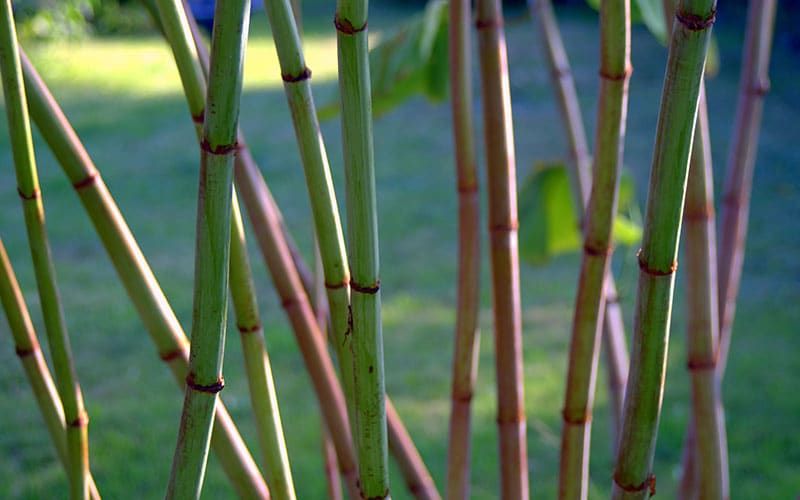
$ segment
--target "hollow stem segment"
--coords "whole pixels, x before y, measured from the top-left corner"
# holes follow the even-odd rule
[[[651,471],[663,394],[675,272],[688,169],[702,76],[709,38],[715,15],[716,0],[681,0],[675,15],[656,135],[642,245],[639,255],[640,274],[638,284],[630,376],[626,391],[624,419],[613,479],[612,498],[644,498],[654,493],[655,479]]]
[[[379,270],[378,229],[376,202],[367,27],[368,2],[364,0],[338,0],[334,24],[337,31],[337,39],[344,161],[345,170],[349,252],[351,272],[351,329],[354,364],[353,384],[356,446],[358,457],[361,494],[366,499],[389,497],[388,456]]]
[[[192,338],[186,392],[178,439],[166,498],[199,498],[204,478],[217,394],[224,386],[222,375],[227,308],[227,293],[228,289],[233,165],[241,88],[243,59],[249,21],[249,0],[217,3],[212,40],[211,57],[201,151],[200,182],[198,205]]]
[[[0,2],[0,68],[13,157],[19,195],[21,199],[26,228],[47,336],[55,373],[55,382],[64,412],[68,457],[69,496],[73,499],[83,499],[89,496],[89,482],[88,419],[74,366],[71,347],[58,290],[55,271],[46,229],[45,216],[34,153],[27,102],[12,9],[10,0]]]
[[[188,369],[188,341],[172,309],[113,198],[88,153],[53,96],[26,56],[21,52],[22,65],[33,120],[75,189],[123,285],[152,339],[161,358],[168,363],[177,383],[183,389]],[[266,484],[221,400],[217,406],[215,423],[211,444],[238,495],[245,498],[264,498],[268,496]]]
[[[612,246],[613,222],[617,208],[619,177],[621,171],[627,110],[628,84],[630,73],[630,4],[628,0],[608,0],[601,3],[600,84],[594,174],[588,206],[584,236],[583,255],[574,312],[567,378],[561,445],[559,488],[559,497],[566,499],[583,499],[588,498],[591,422],[606,294],[604,279],[608,272]]]
[[[500,441],[501,498],[529,498],[524,390],[519,275],[517,196],[513,133],[506,47],[500,0],[478,0],[476,4],[476,24],[478,35],[487,168],[490,244],[492,279],[498,409],[497,419]]]
[[[592,158],[589,150],[574,79],[550,0],[530,0],[529,4],[534,18],[538,20],[540,33],[542,38],[546,59],[550,69],[551,81],[559,106],[569,145],[570,163],[570,178],[582,228],[585,228],[585,209],[588,204],[592,180]],[[606,359],[607,378],[613,416],[613,440],[616,444],[621,422],[622,407],[629,362],[626,341],[624,321],[613,275],[609,266],[606,278],[605,309],[603,315],[603,341]]]
[[[69,455],[67,447],[66,427],[63,408],[50,372],[43,354],[20,287],[1,238],[0,240],[0,302],[5,312],[17,355],[23,367],[58,457],[67,473],[69,473]],[[89,483],[89,497],[93,500],[100,500],[100,495],[90,472]]]

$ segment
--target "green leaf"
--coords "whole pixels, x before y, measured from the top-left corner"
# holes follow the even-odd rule
[[[520,220],[519,243],[521,259],[531,264],[538,265],[545,263],[552,257],[580,250],[582,243],[577,214],[575,209],[576,205],[570,185],[569,175],[563,162],[556,161],[536,165],[523,182],[519,194],[519,214]],[[616,244],[630,246],[638,244],[642,232],[638,206],[635,199],[635,188],[633,180],[627,173],[623,172],[620,183],[618,214],[614,222],[614,240]]]

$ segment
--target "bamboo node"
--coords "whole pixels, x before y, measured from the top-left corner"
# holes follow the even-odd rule
[[[470,390],[465,393],[460,394],[455,391],[454,390],[451,396],[451,399],[456,402],[469,404],[473,398],[473,391]]]
[[[714,217],[715,213],[714,207],[712,203],[707,203],[702,207],[697,208],[699,209],[688,209],[684,211],[683,219],[686,221],[703,221],[711,219]]]
[[[478,184],[472,183],[474,184],[469,184],[463,185],[459,184],[456,191],[460,194],[473,194],[478,193],[479,189]]]
[[[187,386],[193,390],[207,393],[211,394],[215,394],[221,391],[224,387],[224,379],[221,375],[214,383],[207,385],[199,384],[195,382],[193,373],[191,373],[186,377],[186,382]]]
[[[517,220],[512,220],[511,222],[505,223],[492,224],[489,229],[491,233],[500,232],[509,232],[517,230],[519,225]]]
[[[17,191],[21,199],[26,201],[33,200],[40,198],[41,193],[39,189],[35,188],[33,190],[30,194],[26,194],[19,188],[18,187]]]
[[[632,65],[628,64],[625,68],[623,72],[618,74],[610,73],[606,72],[602,69],[599,70],[599,76],[603,79],[611,81],[623,81],[627,79],[632,75],[633,69]]]
[[[731,208],[738,208],[742,205],[742,201],[739,193],[735,191],[732,191],[725,194],[722,201],[725,205]]]
[[[642,250],[640,249],[637,253],[637,257],[639,265],[641,271],[652,276],[668,276],[673,274],[677,270],[678,264],[676,259],[670,265],[669,270],[663,270],[657,269],[650,267],[648,263],[644,259],[642,255]]]
[[[296,297],[287,297],[281,301],[281,304],[284,309],[288,309],[290,308],[298,305],[300,301],[300,299]]]
[[[561,413],[563,422],[568,425],[578,425],[582,426],[592,421],[592,415],[591,411],[585,410],[580,416],[574,417],[570,415],[567,409],[563,409]]]
[[[704,16],[686,12],[676,12],[675,16],[679,23],[687,29],[691,31],[701,31],[709,28],[714,24],[716,15],[716,9],[712,9],[708,15],[704,17]]]
[[[614,483],[622,490],[629,493],[636,493],[649,490],[649,496],[654,496],[656,493],[656,478],[654,474],[650,474],[645,480],[645,481],[638,485],[631,485],[623,484],[618,478],[616,474],[613,477]]]
[[[363,25],[359,27],[355,27],[350,20],[340,18],[338,12],[334,19],[334,24],[338,32],[349,35],[353,35],[360,32],[366,30],[368,24],[366,20]]]
[[[385,499],[389,497],[389,490],[388,487],[382,495],[372,496],[369,497],[365,496],[363,491],[361,488],[360,480],[358,484],[360,495],[360,497],[364,500],[381,500]]]
[[[226,155],[232,152],[235,152],[238,148],[238,143],[236,142],[229,144],[222,144],[212,147],[209,143],[204,137],[200,144],[201,149],[207,153],[215,155]]]
[[[37,341],[35,341],[31,346],[26,348],[16,347],[15,351],[17,356],[21,358],[24,358],[32,355],[39,351],[40,347]]]
[[[330,290],[334,290],[347,287],[350,283],[350,282],[349,278],[345,277],[341,282],[337,283],[330,283],[326,281],[324,284],[326,289]]]
[[[365,294],[369,294],[373,295],[379,292],[380,288],[380,280],[376,280],[373,284],[369,285],[362,285],[354,281],[351,281],[350,284],[351,289],[357,292]]]
[[[768,93],[770,89],[770,82],[768,78],[765,78],[749,87],[749,94],[757,96],[762,97]]]
[[[311,78],[312,72],[308,67],[304,67],[302,71],[295,75],[291,74],[281,74],[281,77],[284,82],[291,83],[295,83],[307,80]]]
[[[185,347],[181,346],[171,351],[166,352],[159,355],[162,361],[169,362],[173,360],[183,356],[185,353]]]
[[[96,181],[99,175],[99,174],[95,169],[83,179],[72,184],[75,190],[80,190],[86,187],[93,185]]]
[[[588,255],[598,257],[611,255],[613,252],[613,247],[614,246],[610,245],[604,248],[598,248],[593,246],[587,242],[583,247],[584,252]]]
[[[571,68],[568,66],[556,66],[550,71],[555,78],[560,79],[572,76]]]
[[[717,364],[717,356],[709,360],[689,360],[687,363],[687,369],[692,372],[697,371],[715,371]]]
[[[89,418],[87,412],[84,410],[78,413],[80,414],[76,418],[68,423],[68,427],[79,428],[88,426]]]
[[[502,19],[476,19],[475,25],[477,30],[490,29],[492,28],[499,29],[503,27],[503,23]]]
[[[192,114],[191,116],[192,120],[195,124],[203,124],[204,122],[204,109],[203,109],[196,115]]]
[[[245,334],[258,332],[261,328],[261,326],[259,323],[255,323],[255,324],[248,326],[237,324],[237,328],[240,333]]]

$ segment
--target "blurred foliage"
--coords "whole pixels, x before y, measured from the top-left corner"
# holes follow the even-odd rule
[[[373,114],[379,116],[390,111],[415,95],[422,95],[434,102],[440,102],[447,98],[449,74],[448,47],[448,17],[447,2],[443,0],[431,0],[426,6],[423,14],[404,23],[393,32],[381,38],[370,50],[370,73]],[[328,119],[337,115],[339,110],[339,99],[337,95],[334,100],[320,107],[318,111],[320,119]]]
[[[24,38],[45,39],[81,38],[93,34],[130,34],[151,31],[153,27],[151,18],[140,2],[128,0],[19,0],[13,3],[20,36]]]
[[[551,257],[578,251],[582,245],[578,216],[575,209],[577,203],[573,195],[566,166],[563,162],[557,161],[538,164],[523,182],[519,194],[519,206],[520,228],[519,237],[520,255],[524,261],[534,265],[545,264]],[[620,182],[618,206],[618,214],[614,222],[613,232],[615,244],[630,246],[637,244],[641,237],[641,218],[635,198],[635,190],[632,178],[624,173]]]

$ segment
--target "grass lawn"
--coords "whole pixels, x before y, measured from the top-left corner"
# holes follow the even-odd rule
[[[790,498],[800,493],[800,407],[796,326],[800,321],[800,262],[798,154],[795,123],[800,107],[798,55],[779,42],[773,55],[772,90],[766,101],[744,275],[729,371],[724,385],[733,496],[737,498]],[[170,53],[156,35],[133,38],[94,39],[66,44],[28,44],[29,52],[89,149],[187,332],[190,327],[198,156],[193,132]],[[374,123],[381,245],[387,387],[440,488],[444,485],[456,268],[456,200],[448,106],[415,99]],[[159,498],[167,483],[181,408],[181,395],[156,353],[69,183],[37,135],[37,156],[51,242],[79,375],[90,417],[91,465],[100,490],[108,498]],[[578,256],[565,256],[540,267],[522,266],[522,287],[526,398],[532,491],[542,498],[555,497],[566,355],[578,265]],[[255,13],[248,55],[241,121],[256,156],[296,239],[309,255],[312,227],[298,154],[264,13]],[[4,319],[0,325],[0,498],[63,498],[66,482],[13,349]],[[252,238],[251,251],[298,497],[321,498],[325,490],[315,398],[291,332]],[[564,156],[565,144],[536,31],[512,10],[507,23],[518,170],[525,177],[535,162]],[[644,202],[666,53],[640,25],[633,33],[633,72],[625,158]],[[660,498],[674,496],[689,400],[684,344],[684,277],[679,275],[667,382],[655,467]],[[484,266],[480,372],[474,405],[473,498],[497,498],[498,485],[493,356],[488,266]],[[736,100],[743,18],[739,13],[722,16],[716,33],[721,47],[721,73],[708,83],[712,138],[719,194]],[[14,263],[42,342],[44,333],[13,172],[5,119],[0,120],[0,233]],[[594,123],[598,63],[596,16],[585,9],[559,10],[565,40],[573,63],[587,123]],[[332,97],[336,78],[336,54],[331,3],[307,8],[307,53],[320,104]],[[238,339],[234,328],[227,339],[224,400],[255,456],[259,459]],[[609,413],[604,385],[600,383],[594,422],[591,498],[606,498],[610,485]],[[630,330],[637,268],[633,249],[619,248],[614,263]],[[344,201],[340,132],[336,120],[323,124],[341,207]],[[233,495],[217,463],[211,459],[203,498],[227,498]],[[410,12],[377,4],[370,24],[375,34]],[[408,498],[397,470],[392,471],[394,498]]]

